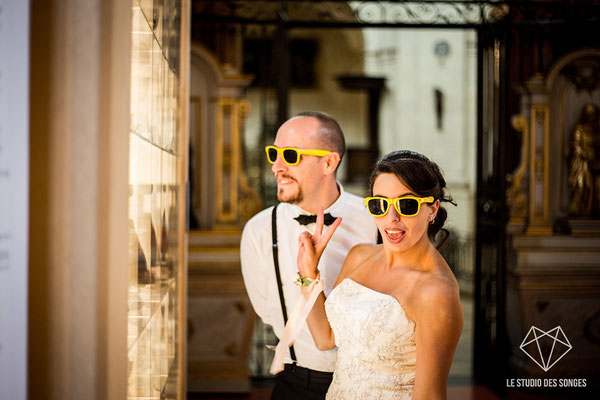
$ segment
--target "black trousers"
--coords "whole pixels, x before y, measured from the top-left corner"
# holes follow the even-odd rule
[[[275,385],[271,396],[271,400],[307,400],[305,399],[323,400],[332,380],[333,373],[317,371],[290,364],[285,364],[284,370],[277,375]]]

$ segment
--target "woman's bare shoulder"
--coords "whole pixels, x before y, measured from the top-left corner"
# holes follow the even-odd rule
[[[351,255],[356,256],[364,255],[371,252],[375,252],[381,245],[379,245],[371,243],[361,243],[352,247],[349,252],[348,257]]]
[[[375,244],[367,243],[361,243],[363,244],[358,244],[351,248],[346,258],[346,262],[359,265],[374,254],[375,254],[380,246]]]
[[[462,306],[460,302],[460,295],[458,283],[452,273],[440,272],[436,272],[430,274],[416,285],[412,302],[419,311],[416,315],[425,318],[442,313],[446,313],[455,316],[462,315]]]
[[[367,243],[362,244],[358,244],[351,248],[347,255],[342,268],[338,281],[338,284],[343,278],[351,276],[366,260],[375,255],[380,245],[378,245]]]

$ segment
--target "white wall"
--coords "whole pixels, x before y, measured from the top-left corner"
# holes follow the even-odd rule
[[[475,31],[431,29],[364,29],[365,55],[365,70],[367,75],[386,77],[386,89],[380,109],[380,154],[400,149],[409,149],[422,153],[438,163],[443,170],[451,193],[458,203],[458,207],[447,206],[449,214],[448,225],[458,229],[463,235],[474,230],[474,202],[476,175],[476,36]],[[441,130],[437,129],[436,122],[434,88],[439,88],[444,94],[443,126]],[[447,57],[436,56],[434,52],[436,43],[446,41],[450,47]]]
[[[16,2],[0,0],[0,399],[26,400],[27,396],[27,338],[28,260],[29,134],[29,19],[30,5],[28,1]]]

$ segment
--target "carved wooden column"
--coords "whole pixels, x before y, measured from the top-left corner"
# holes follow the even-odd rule
[[[241,219],[239,203],[240,195],[240,178],[244,173],[242,169],[242,156],[241,131],[244,119],[250,109],[248,103],[245,99],[233,98],[218,98],[216,121],[217,126],[216,137],[216,197],[217,225],[238,225]]]
[[[513,127],[516,131],[521,133],[522,140],[521,155],[521,160],[519,165],[515,171],[508,177],[509,187],[507,191],[507,204],[509,208],[509,230],[512,232],[522,232],[526,224],[529,211],[529,122],[526,114],[520,114],[513,117],[511,122]]]
[[[548,96],[543,77],[535,76],[527,85],[531,94],[530,117],[529,167],[530,172],[529,222],[527,233],[534,235],[544,235],[552,233],[552,223],[549,217],[548,201],[549,195],[549,115]]]

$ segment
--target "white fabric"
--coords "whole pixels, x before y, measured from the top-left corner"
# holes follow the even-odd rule
[[[331,400],[400,399],[411,399],[416,367],[415,323],[407,317],[400,303],[392,296],[372,290],[350,279],[344,279],[331,293],[325,303],[327,316],[334,332],[335,340],[338,347],[338,359],[331,385],[325,398]]]
[[[309,285],[308,290],[301,294],[301,298],[297,303],[294,309],[290,315],[286,324],[280,342],[276,345],[275,354],[270,369],[270,373],[274,375],[284,370],[284,359],[289,347],[293,344],[295,339],[312,308],[318,296],[323,290],[323,281],[316,279]]]
[[[241,261],[243,278],[249,297],[254,309],[263,322],[272,326],[277,337],[281,339],[284,326],[273,262],[271,228],[271,220],[272,206],[255,215],[244,227],[241,243]],[[377,233],[373,217],[368,214],[362,198],[343,191],[343,187],[339,186],[341,193],[338,199],[324,212],[343,219],[324,252],[319,263],[320,276],[324,283],[324,292],[326,296],[331,292],[348,251],[356,244],[376,241]],[[299,287],[293,284],[297,277],[298,236],[306,230],[314,233],[315,223],[303,227],[294,218],[301,214],[310,214],[298,206],[282,202],[277,209],[278,248],[280,269],[285,302],[289,314],[300,298],[301,292]],[[295,352],[300,366],[320,371],[332,372],[335,366],[336,350],[318,351],[307,326],[304,321],[302,328],[294,342]],[[292,363],[288,352],[285,362]]]

